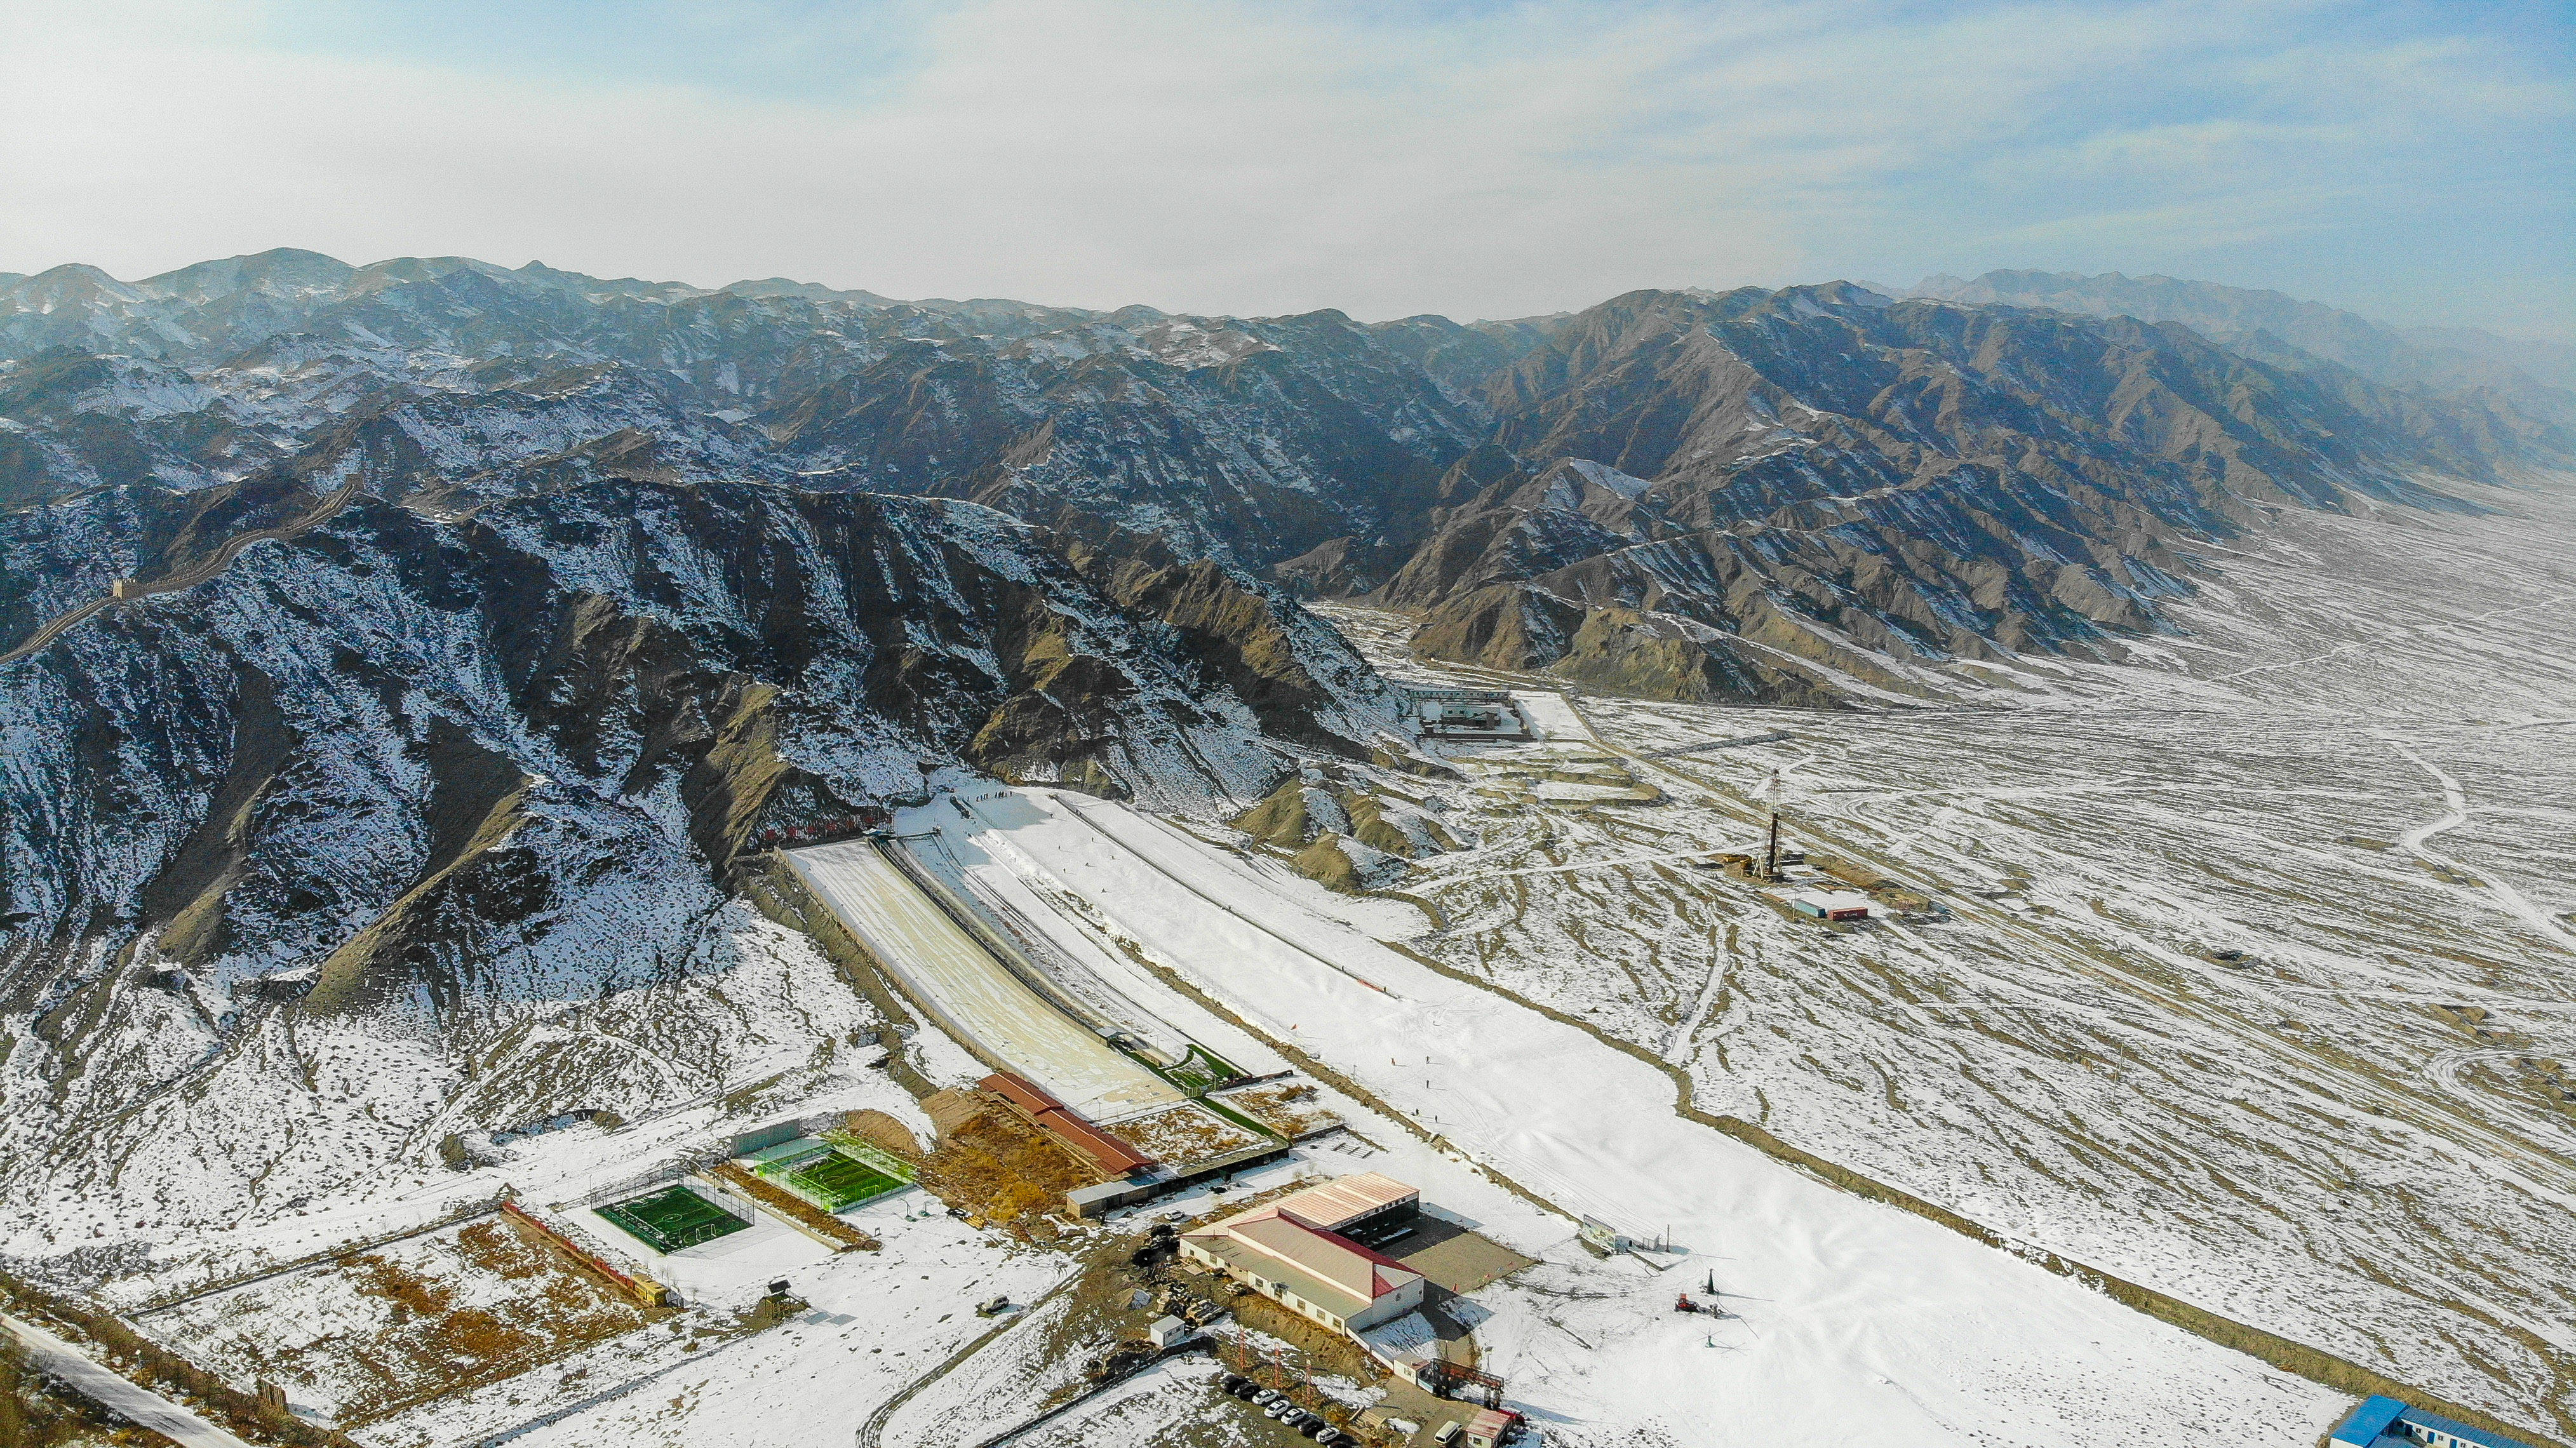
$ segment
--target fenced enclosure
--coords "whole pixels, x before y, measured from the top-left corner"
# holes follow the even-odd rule
[[[771,1147],[748,1158],[755,1174],[790,1190],[825,1211],[835,1213],[886,1197],[911,1185],[911,1170],[889,1155],[870,1147],[805,1138]]]
[[[667,1255],[746,1228],[750,1223],[684,1185],[675,1184],[651,1195],[595,1209],[601,1216],[658,1253]]]

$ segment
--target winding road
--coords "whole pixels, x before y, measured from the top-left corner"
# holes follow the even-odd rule
[[[51,619],[0,658],[1,668],[41,651],[71,629],[117,602],[133,602],[152,595],[184,590],[205,582],[221,572],[243,549],[257,542],[291,540],[339,513],[357,494],[364,477],[356,476],[312,510],[291,523],[226,537],[209,560],[150,582],[138,582],[135,596],[127,599],[107,598],[91,600]]]

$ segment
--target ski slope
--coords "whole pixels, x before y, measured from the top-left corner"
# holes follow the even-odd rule
[[[968,1037],[1093,1120],[1110,1120],[1183,1101],[1182,1093],[1102,1042],[1014,977],[868,841],[860,840],[790,852],[788,858],[812,891],[916,993]]]

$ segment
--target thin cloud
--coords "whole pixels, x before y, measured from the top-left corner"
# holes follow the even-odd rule
[[[987,0],[969,6],[671,6],[572,12],[613,40],[582,51],[568,20],[511,20],[525,10],[457,9],[432,45],[404,42],[411,13],[311,29],[298,5],[8,9],[0,59],[1,267],[85,260],[128,276],[273,244],[305,245],[357,260],[440,251],[708,283],[779,274],[900,295],[1010,295],[1073,304],[1250,313],[1337,306],[1358,315],[1515,315],[1583,305],[1637,285],[1770,283],[2024,265],[2200,274],[2352,302],[2397,319],[2566,325],[2566,103],[2563,55],[2484,31],[2398,32],[2368,10],[2338,5],[2153,4],[2114,7],[1634,4],[1449,10]]]

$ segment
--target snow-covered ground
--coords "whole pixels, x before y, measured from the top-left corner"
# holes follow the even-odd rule
[[[0,1122],[24,1154],[0,1161],[24,1210],[0,1214],[0,1254],[36,1259],[94,1242],[115,1250],[121,1298],[138,1298],[439,1217],[511,1184],[538,1201],[542,1181],[592,1170],[609,1177],[725,1131],[723,1097],[736,1095],[744,1109],[791,1115],[802,1102],[903,1094],[863,1067],[868,1054],[850,1038],[882,1023],[807,939],[733,903],[702,920],[697,953],[648,983],[615,984],[585,997],[509,997],[452,1039],[387,1026],[364,1017],[305,1017],[256,1006],[239,1039],[199,1067],[207,1030],[161,992],[147,993],[134,1009],[167,1009],[174,1018],[156,1038],[134,1021],[131,1036],[152,1039],[186,1072],[76,1143],[45,1140],[48,1123],[34,1109]],[[491,1126],[609,1108],[634,1124],[611,1136],[587,1125],[495,1142]],[[490,1164],[462,1171],[441,1166],[440,1145],[449,1134]],[[19,1082],[40,1103],[47,1084]],[[67,1081],[56,1092],[108,1088]]]
[[[1671,1077],[1498,986],[1687,1071],[1696,1100],[2007,1234],[2563,1435],[2576,1384],[2576,1037],[2576,661],[2558,624],[2576,600],[2576,505],[2500,493],[2517,517],[2301,517],[2244,558],[2213,557],[2183,636],[2137,642],[2126,666],[2033,658],[1961,672],[1973,705],[1872,715],[1717,709],[1576,696],[1514,679],[1540,740],[1447,748],[1464,781],[1407,784],[1468,848],[1422,861],[1402,887],[1433,906],[1331,895],[1225,833],[1062,792],[974,785],[898,822],[940,832],[963,887],[1042,939],[1082,1000],[1158,1041],[1198,1041],[1255,1074],[1317,1063],[1355,1086],[1316,1101],[1352,1125],[1234,1186],[1378,1169],[1540,1263],[1468,1299],[1486,1361],[1556,1444],[1823,1443],[2310,1442],[2349,1401],[2154,1321],[2014,1256],[1822,1186],[1676,1113]],[[473,1057],[323,1023],[256,1033],[190,1105],[148,1103],[113,1147],[143,1193],[84,1197],[70,1176],[0,1248],[58,1254],[87,1235],[118,1255],[117,1306],[435,1219],[501,1190],[562,1209],[777,1117],[872,1106],[929,1133],[918,1108],[855,1047],[878,1016],[806,942],[734,905],[709,917],[700,954],[656,981],[512,1006]],[[1073,1373],[1045,1304],[995,1330],[971,1305],[995,1293],[1042,1305],[1105,1235],[1050,1251],[970,1228],[911,1192],[851,1213],[885,1250],[834,1255],[772,1221],[664,1259],[590,1231],[681,1291],[687,1311],[360,1430],[372,1446],[758,1444],[857,1431],[901,1448],[971,1441]],[[1753,788],[1776,769],[1788,778],[1792,841],[1869,865],[1945,906],[1943,917],[1828,931],[1698,863],[1757,836]],[[1187,1364],[1105,1397],[1033,1442],[1188,1440],[1215,1406]],[[327,1327],[327,1272],[308,1269],[142,1321],[222,1323],[226,1298]],[[632,1122],[494,1137],[478,1101],[615,1108]],[[1575,1213],[1677,1244],[1669,1270],[1579,1250]],[[747,1333],[734,1318],[781,1276],[812,1306],[787,1324]],[[983,1071],[933,1024],[907,1050],[940,1085]],[[1725,1317],[1674,1314],[1673,1293],[1714,1279]],[[448,1130],[490,1163],[455,1172],[429,1164]],[[1343,615],[1397,669],[1385,619]],[[1222,1211],[1228,1198],[1203,1187],[1152,1210]],[[1057,1054],[1031,1053],[1030,1074],[1066,1090]],[[876,941],[905,968],[919,929]]]
[[[1423,1186],[1427,1202],[1464,1211],[1488,1234],[1545,1261],[1526,1276],[1476,1293],[1487,1362],[1560,1443],[1692,1442],[1694,1425],[1725,1421],[1757,1441],[1869,1444],[2255,1441],[2320,1432],[2345,1406],[2339,1397],[2123,1308],[2077,1284],[1908,1215],[1835,1192],[1673,1112],[1675,1089],[1665,1076],[1575,1028],[1424,966],[1380,941],[1424,925],[1412,906],[1336,897],[1268,862],[1236,855],[1126,807],[1043,790],[977,805],[978,826],[952,826],[997,857],[1023,861],[1098,930],[1198,986],[1265,1035],[1330,1064],[1421,1125],[1440,1145],[1399,1137],[1380,1169]],[[1683,1251],[1669,1274],[1588,1258],[1571,1239],[1578,1214],[1594,1214],[1643,1235],[1668,1231]],[[1719,1322],[1672,1313],[1673,1293],[1715,1274],[1730,1316]],[[1488,1167],[1556,1210],[1507,1197],[1473,1172]]]
[[[533,1448],[581,1448],[612,1443],[763,1447],[811,1434],[813,1441],[843,1441],[871,1409],[993,1325],[973,1313],[974,1303],[999,1294],[1022,1304],[1040,1297],[1068,1274],[1068,1258],[990,1237],[923,1205],[914,1193],[845,1214],[883,1242],[882,1251],[829,1254],[785,1227],[774,1228],[773,1251],[754,1246],[738,1257],[698,1256],[692,1266],[711,1277],[730,1260],[745,1270],[724,1273],[748,1286],[774,1275],[786,1278],[811,1309],[780,1326],[691,1350],[682,1332],[652,1328],[597,1351],[594,1362],[572,1359],[507,1385],[417,1410],[364,1435],[372,1444],[444,1448],[525,1427],[512,1441]],[[763,1232],[757,1228],[707,1245],[715,1248]]]
[[[1448,751],[1470,779],[1441,799],[1482,848],[1429,861],[1404,882],[1451,922],[1414,948],[1639,1045],[1691,1073],[1698,1102],[2029,1242],[2562,1436],[2576,1434],[2576,1255],[2576,759],[2576,498],[2564,490],[2478,493],[2496,515],[2297,516],[2232,556],[2213,549],[2181,635],[2134,642],[2125,667],[2036,658],[1985,668],[1972,705],[1874,714],[1727,709],[1572,696],[1539,745]],[[1757,788],[1785,770],[1790,842],[1859,861],[1946,906],[1947,919],[1835,932],[1786,917],[1759,892],[1689,862],[1760,838]],[[1652,809],[1539,808],[1497,780],[1609,751],[1666,798]],[[1443,678],[1402,657],[1398,620],[1340,612],[1385,668]],[[1778,732],[1789,738],[1674,755],[1666,750]]]

